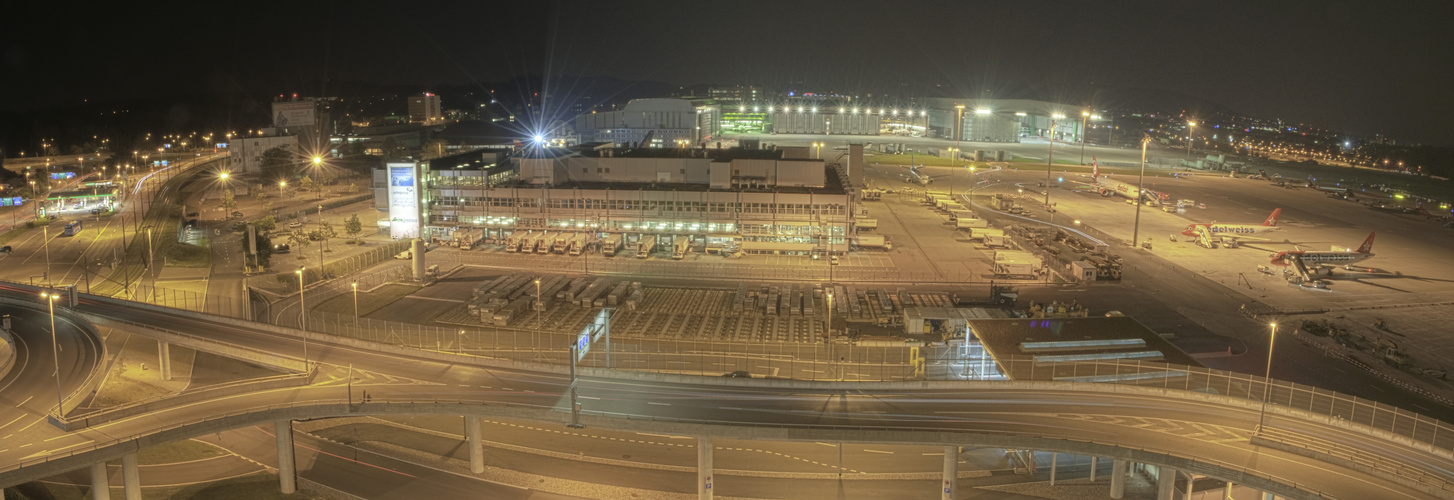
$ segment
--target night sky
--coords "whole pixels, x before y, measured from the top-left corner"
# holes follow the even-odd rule
[[[781,89],[791,81],[808,90],[858,93],[902,84],[947,86],[945,94],[1072,100],[1098,89],[1142,89],[1205,100],[1249,115],[1280,118],[1362,135],[1382,132],[1402,140],[1454,146],[1447,117],[1454,109],[1454,44],[1446,33],[1454,12],[1449,2],[1415,2],[1398,6],[1368,1],[999,3],[886,1],[654,2],[457,2],[255,2],[152,4],[113,2],[91,8],[50,9],[66,2],[30,2],[29,6],[7,5],[0,65],[0,112],[63,104],[190,93],[227,91],[260,97],[281,92],[339,95],[341,82],[419,85],[489,83],[526,75],[576,75],[659,81],[682,85],[750,83]]]

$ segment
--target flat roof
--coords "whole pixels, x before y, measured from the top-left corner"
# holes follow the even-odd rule
[[[969,325],[973,333],[1008,378],[1016,380],[1106,381],[1104,376],[1120,380],[1136,379],[1139,375],[1105,373],[1093,369],[1077,370],[1076,363],[1113,362],[1120,360],[1133,365],[1138,361],[1152,361],[1169,364],[1202,367],[1198,361],[1132,317],[1057,318],[971,319]]]
[[[709,158],[715,161],[730,161],[734,159],[781,159],[785,151],[768,149],[726,148],[721,149],[715,148],[606,148],[593,147],[579,151],[581,155],[587,157],[606,157],[606,151],[610,151],[611,156],[630,158]]]

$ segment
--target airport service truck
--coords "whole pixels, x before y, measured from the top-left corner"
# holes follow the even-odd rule
[[[520,248],[522,240],[526,238],[528,233],[524,231],[517,230],[512,232],[507,236],[504,250],[507,252],[518,252]]]
[[[676,260],[682,260],[690,251],[690,238],[686,236],[676,236],[674,241],[673,248],[672,258]]]
[[[878,228],[878,220],[869,218],[861,218],[856,220],[856,227],[860,230],[873,230]]]
[[[575,233],[568,244],[567,253],[572,256],[580,256],[584,251],[587,244],[587,240],[588,236],[580,233]]]
[[[881,249],[887,251],[892,249],[892,244],[891,240],[888,236],[880,235],[859,235],[854,237],[854,245],[861,249]]]
[[[578,236],[578,233],[566,233],[562,232],[556,234],[551,244],[551,253],[562,254],[566,253],[568,250],[572,240]]]
[[[621,248],[623,244],[623,235],[619,233],[611,233],[602,243],[602,253],[606,256],[614,256]]]
[[[981,239],[986,246],[996,248],[1008,246],[1007,238],[1003,230],[999,229],[985,227],[983,228],[971,228],[971,239]]]
[[[548,232],[544,232],[537,238],[534,250],[536,254],[546,254],[550,253],[554,242],[559,233]]]
[[[950,210],[950,222],[956,222],[961,219],[974,219],[975,217],[974,213],[969,210],[961,208],[954,208]]]
[[[1042,265],[1039,258],[1027,252],[1014,250],[997,250],[994,254],[994,260],[992,268],[993,274],[1000,277],[1022,277],[1035,278],[1036,270]]]
[[[657,242],[657,237],[654,235],[642,235],[640,239],[635,257],[639,259],[644,259],[648,258],[654,249]]]

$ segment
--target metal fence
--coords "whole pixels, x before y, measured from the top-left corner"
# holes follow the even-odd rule
[[[898,284],[947,283],[990,283],[990,278],[966,270],[950,271],[917,270],[909,271],[889,266],[858,266],[848,265],[830,266],[826,259],[807,265],[764,265],[760,263],[734,262],[724,258],[717,262],[641,260],[628,256],[604,257],[596,255],[564,261],[553,258],[493,252],[471,252],[466,251],[429,255],[430,261],[462,265],[519,269],[546,269],[552,272],[576,273],[598,275],[648,276],[658,277],[744,279],[767,281],[807,281]]]
[[[646,336],[612,336],[610,368],[644,371],[720,375],[736,371],[746,371],[757,377],[816,380],[892,381],[918,378],[913,350],[906,346],[856,346],[849,344],[742,341],[677,340]],[[444,327],[358,318],[352,315],[314,311],[309,313],[306,327],[308,331],[395,346],[519,361],[566,364],[570,347],[578,337],[576,333],[513,328],[476,328]],[[599,340],[579,365],[607,367],[606,346]]]
[[[1442,449],[1454,449],[1454,425],[1386,404],[1311,386],[1276,380],[1270,382],[1259,376],[1202,368],[1150,362],[1038,363],[1032,359],[1012,359],[998,359],[1000,368],[1016,380],[1036,380],[1117,384],[1156,387],[1228,396],[1255,402],[1301,410],[1379,429]]]

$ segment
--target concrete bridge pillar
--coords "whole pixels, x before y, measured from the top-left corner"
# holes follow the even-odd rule
[[[698,488],[699,500],[713,500],[713,444],[710,437],[699,437],[697,442],[698,452],[698,480],[697,484]]]
[[[466,416],[467,438],[470,456],[470,469],[472,473],[479,474],[484,472],[484,461],[481,422],[480,417],[474,416]]]
[[[1058,453],[1052,452],[1052,457],[1050,469],[1050,476],[1049,485],[1054,486],[1056,482],[1057,471],[1058,467]]]
[[[1276,495],[1272,493],[1268,492],[1262,492],[1262,500],[1276,500]]]
[[[169,352],[169,343],[160,341],[158,341],[159,360],[158,364],[160,371],[161,380],[172,380],[171,364]]]
[[[123,487],[124,486],[125,500],[141,500],[141,489],[137,457],[135,453],[122,456]]]
[[[91,494],[90,496],[92,500],[109,500],[110,496],[108,472],[106,462],[98,462],[93,464],[89,467],[91,483]]]
[[[1158,470],[1157,481],[1157,500],[1174,500],[1175,487],[1175,481],[1178,473],[1176,469],[1169,468],[1161,465]]]
[[[1098,457],[1092,455],[1090,465],[1090,481],[1093,482],[1096,480],[1097,476],[1098,461]]]
[[[1232,490],[1234,485],[1231,481],[1227,481],[1224,486],[1223,496],[1222,500],[1232,500]]]
[[[1124,498],[1126,477],[1128,472],[1128,462],[1120,459],[1114,459],[1113,464],[1113,469],[1111,475],[1110,494],[1110,498],[1115,499],[1120,499]]]
[[[954,500],[957,481],[958,453],[959,451],[958,446],[946,446],[944,450],[943,472],[941,494],[941,500]]]
[[[289,494],[296,492],[296,470],[291,420],[280,420],[275,422],[276,449],[278,456],[278,464],[280,487],[280,493]]]

